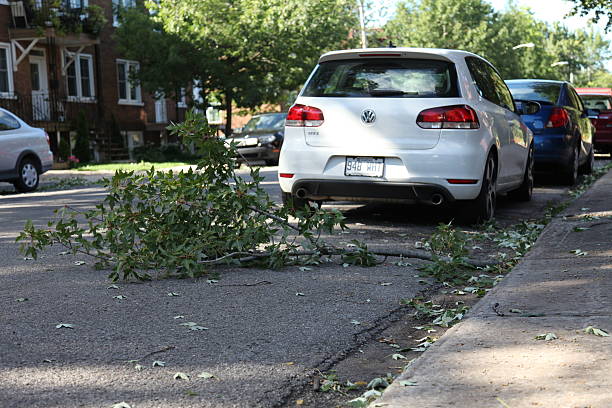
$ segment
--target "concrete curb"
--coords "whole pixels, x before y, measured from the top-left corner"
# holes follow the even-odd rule
[[[415,382],[416,386],[400,386],[396,380],[372,406],[389,408],[426,407],[468,407],[472,408],[511,407],[612,407],[612,380],[608,369],[612,364],[612,337],[599,337],[583,332],[584,327],[593,326],[612,332],[612,282],[607,274],[612,271],[612,220],[571,217],[577,214],[590,214],[596,217],[612,217],[612,171],[610,171],[564,211],[547,226],[528,255],[512,270],[504,280],[481,300],[461,323],[450,330],[403,373],[399,379]],[[536,335],[554,332],[559,339],[549,341],[534,340]],[[517,308],[530,317],[521,317],[508,311]],[[569,251],[580,249],[589,253],[585,256],[577,256]],[[498,316],[492,309],[496,302],[505,316]],[[591,227],[581,233],[572,229],[577,225]]]

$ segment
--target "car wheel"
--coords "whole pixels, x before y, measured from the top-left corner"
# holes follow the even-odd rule
[[[594,151],[593,147],[592,145],[586,162],[581,166],[580,170],[582,174],[591,174],[593,171],[595,162]]]
[[[496,204],[496,161],[491,153],[486,160],[481,189],[477,198],[464,203],[461,209],[461,221],[468,224],[477,224],[490,221],[494,215]]]
[[[565,173],[563,177],[565,184],[572,186],[576,183],[578,179],[579,163],[579,146],[576,146],[574,149],[570,158],[570,161],[566,167],[564,173]]]
[[[518,189],[511,191],[508,195],[512,198],[519,201],[530,201],[532,197],[534,182],[533,170],[534,160],[533,161],[534,148],[532,144],[529,150],[524,176],[523,181],[521,185]]]
[[[26,158],[21,161],[18,170],[19,177],[13,183],[13,184],[17,191],[22,193],[29,192],[36,190],[39,184],[39,179],[40,171],[36,162],[30,158]]]

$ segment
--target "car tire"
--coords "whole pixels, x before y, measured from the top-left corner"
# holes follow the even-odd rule
[[[534,183],[533,169],[534,163],[533,157],[534,155],[534,148],[532,144],[529,150],[528,157],[524,174],[523,182],[519,188],[508,193],[508,196],[514,200],[527,202],[531,200],[533,191]]]
[[[40,173],[40,169],[36,161],[32,158],[24,158],[20,163],[18,169],[18,177],[13,183],[16,190],[21,193],[31,192],[36,190],[39,184]]]
[[[566,185],[572,186],[576,184],[578,179],[579,167],[579,154],[580,150],[578,145],[576,145],[573,150],[572,154],[570,158],[570,162],[565,167],[563,176],[563,180]]]
[[[468,201],[462,204],[460,216],[461,222],[468,224],[477,224],[487,222],[493,219],[496,205],[496,162],[493,154],[489,154],[485,164],[480,192],[476,199]]]
[[[593,172],[595,163],[594,150],[593,146],[592,145],[586,162],[581,166],[580,170],[581,174],[590,174]]]

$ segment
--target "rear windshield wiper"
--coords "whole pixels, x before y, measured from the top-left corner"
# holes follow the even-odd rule
[[[420,94],[417,92],[408,92],[400,90],[394,89],[376,89],[369,92],[371,96],[403,96],[408,95],[413,96],[417,96]]]

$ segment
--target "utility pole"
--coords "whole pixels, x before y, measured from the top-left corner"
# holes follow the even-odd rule
[[[360,22],[361,38],[361,44],[362,48],[367,48],[367,43],[365,27],[365,21],[364,4],[365,0],[358,0],[358,6]]]

